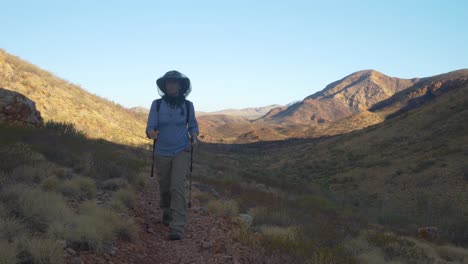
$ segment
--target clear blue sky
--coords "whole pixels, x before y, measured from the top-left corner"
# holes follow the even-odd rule
[[[468,1],[374,1],[249,1],[245,0],[227,1],[188,1],[37,1],[3,0],[1,6],[0,47],[61,77],[82,86],[89,91],[129,107],[136,106],[149,107],[153,99],[158,97],[154,80],[169,70],[176,69],[191,77],[194,92],[188,98],[195,102],[196,110],[211,111],[228,108],[239,108],[288,103],[305,97],[323,88],[327,84],[361,69],[375,69],[391,76],[406,78],[423,77],[468,67]]]

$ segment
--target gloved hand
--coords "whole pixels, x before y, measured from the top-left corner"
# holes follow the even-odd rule
[[[198,140],[197,136],[199,136],[195,133],[194,132],[191,136],[190,142],[191,146],[195,148],[198,144]]]
[[[152,130],[148,132],[148,138],[153,139],[157,139],[159,134],[159,131],[155,130]]]

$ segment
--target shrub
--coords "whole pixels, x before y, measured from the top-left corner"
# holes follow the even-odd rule
[[[336,206],[333,202],[328,199],[319,196],[313,195],[304,195],[299,198],[299,201],[300,205],[306,208],[315,208],[324,211],[332,212],[336,210]]]
[[[125,206],[129,208],[133,208],[135,206],[136,202],[136,195],[134,191],[131,189],[127,188],[125,189],[121,189],[114,193],[114,199],[116,199],[122,202]]]
[[[3,240],[0,240],[0,264],[6,264],[17,263],[17,255],[18,253],[16,245],[7,241]]]
[[[78,186],[79,186],[82,196],[89,199],[95,196],[97,192],[96,183],[93,179],[86,177],[79,177],[74,179],[71,181],[75,181]]]
[[[146,185],[146,178],[144,175],[136,173],[132,173],[134,174],[130,174],[128,178],[130,183],[139,191],[143,191]]]
[[[265,207],[255,207],[249,209],[248,212],[253,218],[254,225],[265,225],[263,224],[272,225],[288,226],[292,224],[292,219],[287,210],[281,209],[272,210]]]
[[[111,209],[119,213],[127,213],[128,211],[128,207],[120,200],[113,198],[108,204]]]
[[[79,176],[71,179],[72,180],[67,180],[62,183],[60,187],[60,190],[65,196],[77,199],[90,199],[96,196],[97,190],[95,181],[93,179],[86,177]]]
[[[63,247],[58,241],[47,238],[32,238],[27,242],[26,249],[31,257],[32,263],[39,264],[53,264],[57,263],[58,264],[64,263],[64,254]]]
[[[45,230],[50,222],[56,221],[69,222],[73,215],[73,213],[70,208],[69,209],[62,195],[52,192],[47,192],[39,189],[31,188],[23,188],[19,187],[14,190],[16,192],[19,197],[19,207],[20,211],[27,219],[29,225],[36,230]]]
[[[45,124],[45,128],[50,130],[58,134],[59,135],[67,135],[75,137],[83,138],[87,137],[84,131],[78,130],[75,126],[75,124],[66,122],[59,122],[51,120],[48,120]]]
[[[259,228],[262,234],[266,235],[265,236],[277,239],[280,239],[286,242],[289,241],[293,241],[296,237],[296,229],[292,227],[284,227],[268,225],[263,225],[259,227]]]
[[[92,171],[94,166],[94,158],[93,154],[88,152],[89,153],[83,153],[73,166],[75,171],[78,173],[85,175],[89,175]]]
[[[45,177],[45,176],[44,172],[41,167],[42,166],[26,165],[22,165],[24,166],[19,166],[14,169],[11,173],[10,176],[10,180],[14,182],[38,183]]]
[[[75,181],[70,180],[66,180],[62,182],[59,187],[59,191],[65,196],[70,198],[79,199],[81,194],[80,187]]]
[[[464,178],[467,182],[468,180],[468,165],[465,165],[463,169],[463,172]]]
[[[125,179],[119,178],[114,178],[110,179],[103,181],[99,184],[99,188],[101,189],[115,191],[119,189],[127,187],[128,183]]]
[[[433,258],[427,255],[423,248],[419,247],[415,242],[393,234],[389,233],[382,233],[378,231],[369,231],[365,233],[365,237],[369,243],[378,247],[383,250],[386,260],[409,260],[416,261],[410,263],[431,263],[435,260]]]
[[[101,250],[106,241],[112,241],[115,237],[112,224],[104,221],[100,216],[96,215],[78,215],[74,220],[70,230],[65,235],[66,240],[70,242],[70,244],[74,245],[75,249],[84,250]]]
[[[209,211],[216,214],[220,215],[231,216],[237,215],[239,212],[238,203],[233,200],[225,200],[227,201],[219,200],[213,200],[209,202],[208,202],[207,206]]]
[[[47,191],[53,191],[58,189],[60,184],[60,183],[59,179],[55,176],[50,176],[46,178],[41,182],[41,187]]]
[[[114,240],[118,234],[117,229],[121,220],[117,214],[110,209],[97,205],[95,201],[86,201],[81,204],[79,210],[80,214],[74,218],[71,226],[69,232],[66,233],[66,240],[75,245],[76,249],[89,250],[101,250],[105,243]]]
[[[10,213],[8,209],[3,205],[4,204],[0,202],[0,218],[6,218],[9,214]]]
[[[138,227],[134,220],[135,219],[129,218],[117,222],[116,231],[117,235],[121,238],[128,241],[133,241],[137,238],[138,232]]]
[[[13,238],[15,237],[21,232],[25,229],[24,225],[19,222],[17,218],[8,217],[4,219],[0,218],[0,239],[6,240],[10,242],[12,242]]]
[[[63,240],[66,236],[67,228],[69,227],[70,223],[65,223],[58,221],[54,221],[50,224],[49,225],[46,233],[47,235],[47,237],[54,239]]]
[[[35,162],[39,161],[44,160],[44,156],[42,154],[38,153],[32,149],[29,145],[22,143],[13,143],[15,144],[3,145],[3,143],[0,147],[0,171],[2,170],[6,172],[10,172],[13,169],[21,165],[29,164]]]

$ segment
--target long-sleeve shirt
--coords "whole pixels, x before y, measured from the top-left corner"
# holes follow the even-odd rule
[[[195,117],[195,110],[192,102],[188,101],[190,106],[188,127],[186,126],[187,114],[185,103],[178,107],[171,108],[171,107],[166,101],[162,99],[160,105],[159,113],[157,110],[157,104],[156,100],[153,101],[150,110],[147,123],[146,131],[147,137],[150,130],[155,130],[159,131],[159,134],[155,150],[156,153],[163,156],[174,156],[189,146],[189,134],[195,133],[199,135],[198,123]]]

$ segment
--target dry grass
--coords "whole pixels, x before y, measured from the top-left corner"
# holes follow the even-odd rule
[[[19,221],[19,219],[11,217],[6,217],[8,218],[0,218],[0,240],[5,240],[11,242],[12,242],[14,238],[20,234],[25,231],[26,227]]]
[[[31,256],[31,262],[36,264],[59,264],[64,263],[64,256],[65,254],[63,250],[62,245],[55,240],[46,238],[32,238],[27,241],[26,248],[27,253]]]
[[[95,180],[85,177],[79,176],[73,178],[70,180],[66,180],[61,183],[59,189],[65,196],[77,199],[83,200],[87,199],[91,199],[95,197],[97,191],[96,184]]]
[[[114,199],[115,199],[123,204],[128,208],[134,208],[134,207],[136,203],[136,194],[134,190],[130,188],[125,188],[127,189],[121,189],[114,193]]]
[[[234,216],[238,215],[239,211],[239,208],[237,203],[233,200],[212,200],[208,202],[207,207],[209,211],[215,214],[229,216]]]
[[[398,235],[393,233],[374,230],[369,230],[356,237],[346,241],[346,246],[356,257],[361,263],[419,263],[423,264],[440,263],[456,263],[463,264],[468,263],[468,250],[464,248],[447,245],[443,245],[435,244],[409,237]]]
[[[0,239],[0,264],[8,264],[17,263],[17,255],[18,253],[16,244],[3,240]]]
[[[80,207],[80,214],[75,219],[71,226],[71,230],[65,234],[66,239],[76,244],[78,248],[84,249],[99,250],[102,248],[105,243],[111,242],[118,237],[129,240],[133,240],[136,238],[138,229],[133,219],[125,217],[123,218],[113,210],[101,207],[92,201],[85,201]]]
[[[135,206],[135,189],[140,187],[140,170],[148,164],[142,160],[147,154],[142,150],[98,140],[91,140],[68,133],[60,135],[48,128],[35,129],[4,126],[0,124],[0,156],[5,159],[0,162],[0,242],[11,254],[0,249],[0,260],[13,258],[20,252],[20,263],[63,263],[63,249],[56,250],[57,241],[63,242],[77,250],[100,250],[106,243],[111,243],[118,238],[133,240],[137,239],[138,228],[134,220],[128,216],[128,207]],[[120,208],[111,207],[114,200],[121,204]],[[108,199],[111,191],[115,191],[114,199],[110,201]],[[27,138],[27,143],[16,143]],[[95,198],[102,199],[99,206]],[[1,163],[5,160],[12,163]]]

